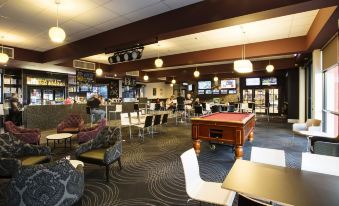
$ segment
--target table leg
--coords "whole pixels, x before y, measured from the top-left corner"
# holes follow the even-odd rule
[[[240,145],[236,145],[235,152],[235,158],[238,159],[242,159],[243,155],[243,147]]]
[[[251,132],[250,133],[248,137],[248,141],[253,142],[254,136],[254,132],[253,131]]]
[[[199,139],[194,139],[193,142],[193,146],[196,153],[198,156],[200,153],[201,143]]]

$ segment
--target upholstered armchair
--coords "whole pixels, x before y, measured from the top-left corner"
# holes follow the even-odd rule
[[[50,153],[50,148],[46,146],[35,145],[31,145],[23,142],[15,137],[7,133],[0,135],[0,177],[10,177],[14,174],[17,173],[18,169],[22,166],[32,165],[50,161],[51,158]]]
[[[321,131],[321,120],[315,119],[309,119],[304,123],[294,123],[292,126],[293,133],[299,133],[301,131]]]
[[[68,117],[58,124],[57,129],[57,133],[71,133],[75,134],[82,130],[84,126],[84,121],[80,115],[74,114],[72,114],[68,116]]]
[[[7,189],[7,205],[11,206],[22,205],[61,205],[65,206],[72,205],[78,201],[83,194],[84,188],[84,174],[82,166],[78,165],[76,168],[71,164],[69,160],[62,159],[55,162],[25,167],[20,168],[18,173],[11,179]]]
[[[111,128],[106,126],[97,136],[97,137],[79,146],[79,148],[75,151],[75,155],[77,159],[86,163],[101,165],[106,167],[106,180],[109,181],[109,169],[110,165],[117,161],[118,161],[120,169],[122,168],[121,165],[120,157],[122,153],[122,148],[121,131],[119,127]]]
[[[11,121],[7,121],[4,123],[5,127],[5,131],[8,132],[17,138],[21,140],[26,143],[33,144],[39,144],[41,135],[40,129],[33,129],[21,128],[17,126]]]
[[[97,125],[88,128],[84,128],[78,133],[77,138],[78,136],[78,142],[79,144],[84,143],[90,140],[95,138],[99,133],[106,125],[107,122],[106,119],[101,119],[98,123]]]

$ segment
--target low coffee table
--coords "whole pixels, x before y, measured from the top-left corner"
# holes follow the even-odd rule
[[[67,139],[69,139],[69,144],[70,148],[72,148],[71,141],[71,137],[74,135],[70,133],[58,133],[56,134],[49,135],[46,137],[47,141],[47,147],[48,145],[49,140],[53,140],[54,142],[54,149],[56,148],[55,141],[57,141],[64,140],[65,146],[65,150],[67,146]]]

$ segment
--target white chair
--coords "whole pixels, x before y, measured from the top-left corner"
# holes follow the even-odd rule
[[[131,140],[132,138],[131,123],[130,115],[127,113],[122,113],[120,114],[121,124],[120,124],[122,127],[126,126],[124,127],[129,127],[129,135]]]
[[[121,104],[117,104],[115,110],[116,111],[109,111],[108,120],[109,122],[110,120],[110,114],[113,113],[114,113],[115,117],[114,115],[114,119],[116,119],[116,115],[117,113],[121,113],[122,111],[122,105]]]
[[[310,153],[302,153],[302,162],[301,169],[307,171],[315,172],[320,173],[331,175],[339,176],[339,157],[330,156],[314,154]]]
[[[155,104],[157,103],[150,103],[150,109],[148,110],[153,111],[155,110]]]
[[[192,199],[213,204],[223,205],[227,205],[231,206],[233,202],[236,193],[225,189],[221,188],[222,183],[209,182],[203,181],[200,176],[199,171],[199,167],[197,157],[193,148],[181,154],[181,160],[183,165],[186,187],[186,191],[190,199],[188,200],[186,206]]]
[[[282,150],[272,149],[256,147],[252,147],[250,160],[254,162],[260,163],[269,164],[277,166],[285,167],[286,166],[285,161],[285,152]]]

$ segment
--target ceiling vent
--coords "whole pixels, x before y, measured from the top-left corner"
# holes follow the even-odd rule
[[[166,77],[158,77],[157,79],[162,81],[166,81]]]
[[[14,59],[14,48],[7,47],[3,47],[3,53],[7,54],[9,57],[9,58]]]
[[[86,70],[95,71],[95,63],[85,61],[79,60],[73,60],[73,66],[74,68]]]
[[[129,76],[139,77],[140,73],[139,71],[132,71],[130,72],[126,72],[126,75]]]

